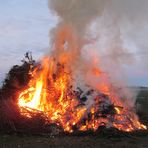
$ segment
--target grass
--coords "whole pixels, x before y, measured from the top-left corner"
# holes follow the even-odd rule
[[[143,119],[141,120],[145,122],[144,123],[148,124],[148,88],[144,87],[140,88],[140,89],[139,93],[137,97],[137,102],[139,105],[138,113],[140,118]]]

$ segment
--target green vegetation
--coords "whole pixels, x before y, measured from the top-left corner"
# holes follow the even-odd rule
[[[138,114],[140,119],[144,124],[148,125],[148,88],[146,87],[141,87],[137,89],[139,90],[139,92],[137,96],[136,106],[137,108],[137,114]]]

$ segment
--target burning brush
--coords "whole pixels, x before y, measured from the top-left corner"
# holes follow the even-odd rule
[[[11,96],[13,101],[13,105],[8,105],[8,108],[13,107],[9,113],[12,114],[7,117],[14,129],[17,130],[17,126],[23,128],[20,125],[25,123],[25,119],[28,122],[33,121],[38,122],[37,127],[45,128],[47,126],[53,128],[53,124],[56,129],[60,129],[67,133],[80,132],[92,131],[94,132],[98,130],[98,128],[103,126],[107,128],[115,128],[121,131],[130,132],[137,130],[145,130],[148,128],[139,122],[138,118],[134,111],[124,106],[123,101],[111,92],[103,93],[98,90],[91,89],[88,85],[86,90],[82,90],[80,87],[74,88],[72,84],[72,73],[66,69],[64,65],[57,62],[54,58],[48,57],[44,57],[41,63],[36,63],[32,58],[31,54],[27,53],[26,55],[27,61],[23,60],[23,65],[19,67],[15,66],[10,70],[8,77],[5,82],[1,90],[1,94],[7,98]],[[15,107],[14,116],[11,112]],[[4,100],[5,104],[9,104],[6,102],[9,100]],[[19,117],[19,120],[15,120],[13,119]],[[13,83],[12,77],[16,82],[12,84]],[[1,109],[1,112],[5,110]],[[10,90],[13,89],[12,93]],[[3,118],[0,120],[4,120]],[[47,132],[51,132],[50,130]]]
[[[44,57],[41,63],[36,63],[29,57],[29,69],[27,74],[29,78],[28,84],[26,84],[14,95],[18,97],[16,100],[16,105],[18,106],[20,114],[24,117],[30,120],[34,118],[36,115],[40,115],[44,119],[44,123],[49,125],[52,124],[62,127],[65,132],[71,133],[75,131],[79,131],[83,132],[89,130],[96,131],[100,126],[104,126],[107,128],[115,128],[122,131],[129,132],[137,130],[145,130],[148,128],[139,122],[138,118],[133,110],[128,108],[124,106],[123,102],[112,93],[113,92],[103,93],[97,90],[92,90],[89,86],[87,91],[80,88],[74,89],[72,85],[72,73],[66,69],[63,65],[57,62],[54,58],[48,57]]]
[[[6,115],[4,113],[0,120],[10,124],[14,130],[23,129],[27,130],[29,125],[29,130],[31,131],[37,127],[40,132],[41,128],[44,132],[46,127],[51,125],[62,130],[67,133],[93,131],[93,132],[97,131],[99,127],[103,126],[107,128],[114,128],[126,132],[130,132],[138,130],[147,130],[147,127],[140,122],[133,108],[125,100],[120,98],[108,78],[106,73],[102,72],[102,70],[96,63],[97,59],[93,59],[93,61],[86,61],[81,56],[81,49],[83,49],[84,39],[84,34],[88,26],[89,22],[93,20],[98,10],[99,3],[103,4],[104,1],[99,0],[93,2],[88,0],[86,4],[83,0],[69,1],[58,1],[50,1],[52,9],[54,9],[61,18],[61,22],[57,25],[58,27],[55,32],[53,48],[51,55],[44,56],[38,64],[34,61],[29,53],[26,54],[27,62],[25,59],[22,66],[16,66],[11,69],[7,79],[6,79],[1,92],[2,98],[12,98],[13,102],[13,110],[15,107],[14,115],[11,114],[12,110]],[[86,79],[86,73],[89,79],[95,78],[100,80],[94,88]],[[1,112],[10,110],[10,106],[5,105],[7,101],[2,101]],[[3,109],[3,105],[7,106],[7,109]],[[65,5],[64,2],[70,3],[69,5]],[[69,9],[64,6],[71,6]],[[83,83],[83,86],[78,84]],[[85,7],[83,9],[83,3]],[[69,12],[73,8],[75,9]]]

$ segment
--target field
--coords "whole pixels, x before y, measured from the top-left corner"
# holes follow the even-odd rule
[[[148,146],[148,136],[139,137],[127,138],[129,137],[115,138],[104,138],[88,136],[82,137],[67,137],[69,136],[61,137],[35,137],[29,136],[22,137],[6,135],[2,135],[4,136],[0,136],[0,147],[3,148],[80,148],[116,148],[114,147],[121,148],[147,148]]]
[[[147,148],[148,146],[148,134],[135,135],[129,136],[109,136],[111,137],[105,136],[94,136],[90,135],[80,136],[62,136],[58,137],[50,136],[35,136],[15,135],[11,135],[1,134],[0,137],[0,148],[66,148],[94,148],[116,148],[114,147],[121,148]],[[140,108],[138,112],[140,117],[142,121],[148,124],[148,88],[140,88],[140,90],[139,94],[137,98],[137,102],[140,106]]]

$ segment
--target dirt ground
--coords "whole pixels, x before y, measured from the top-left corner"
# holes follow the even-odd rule
[[[90,136],[85,136],[81,137],[73,136],[53,137],[46,137],[28,136],[23,136],[23,137],[7,135],[1,135],[0,138],[0,148],[148,148],[148,134],[147,136],[137,137],[126,137],[102,138],[95,136],[96,137]]]

